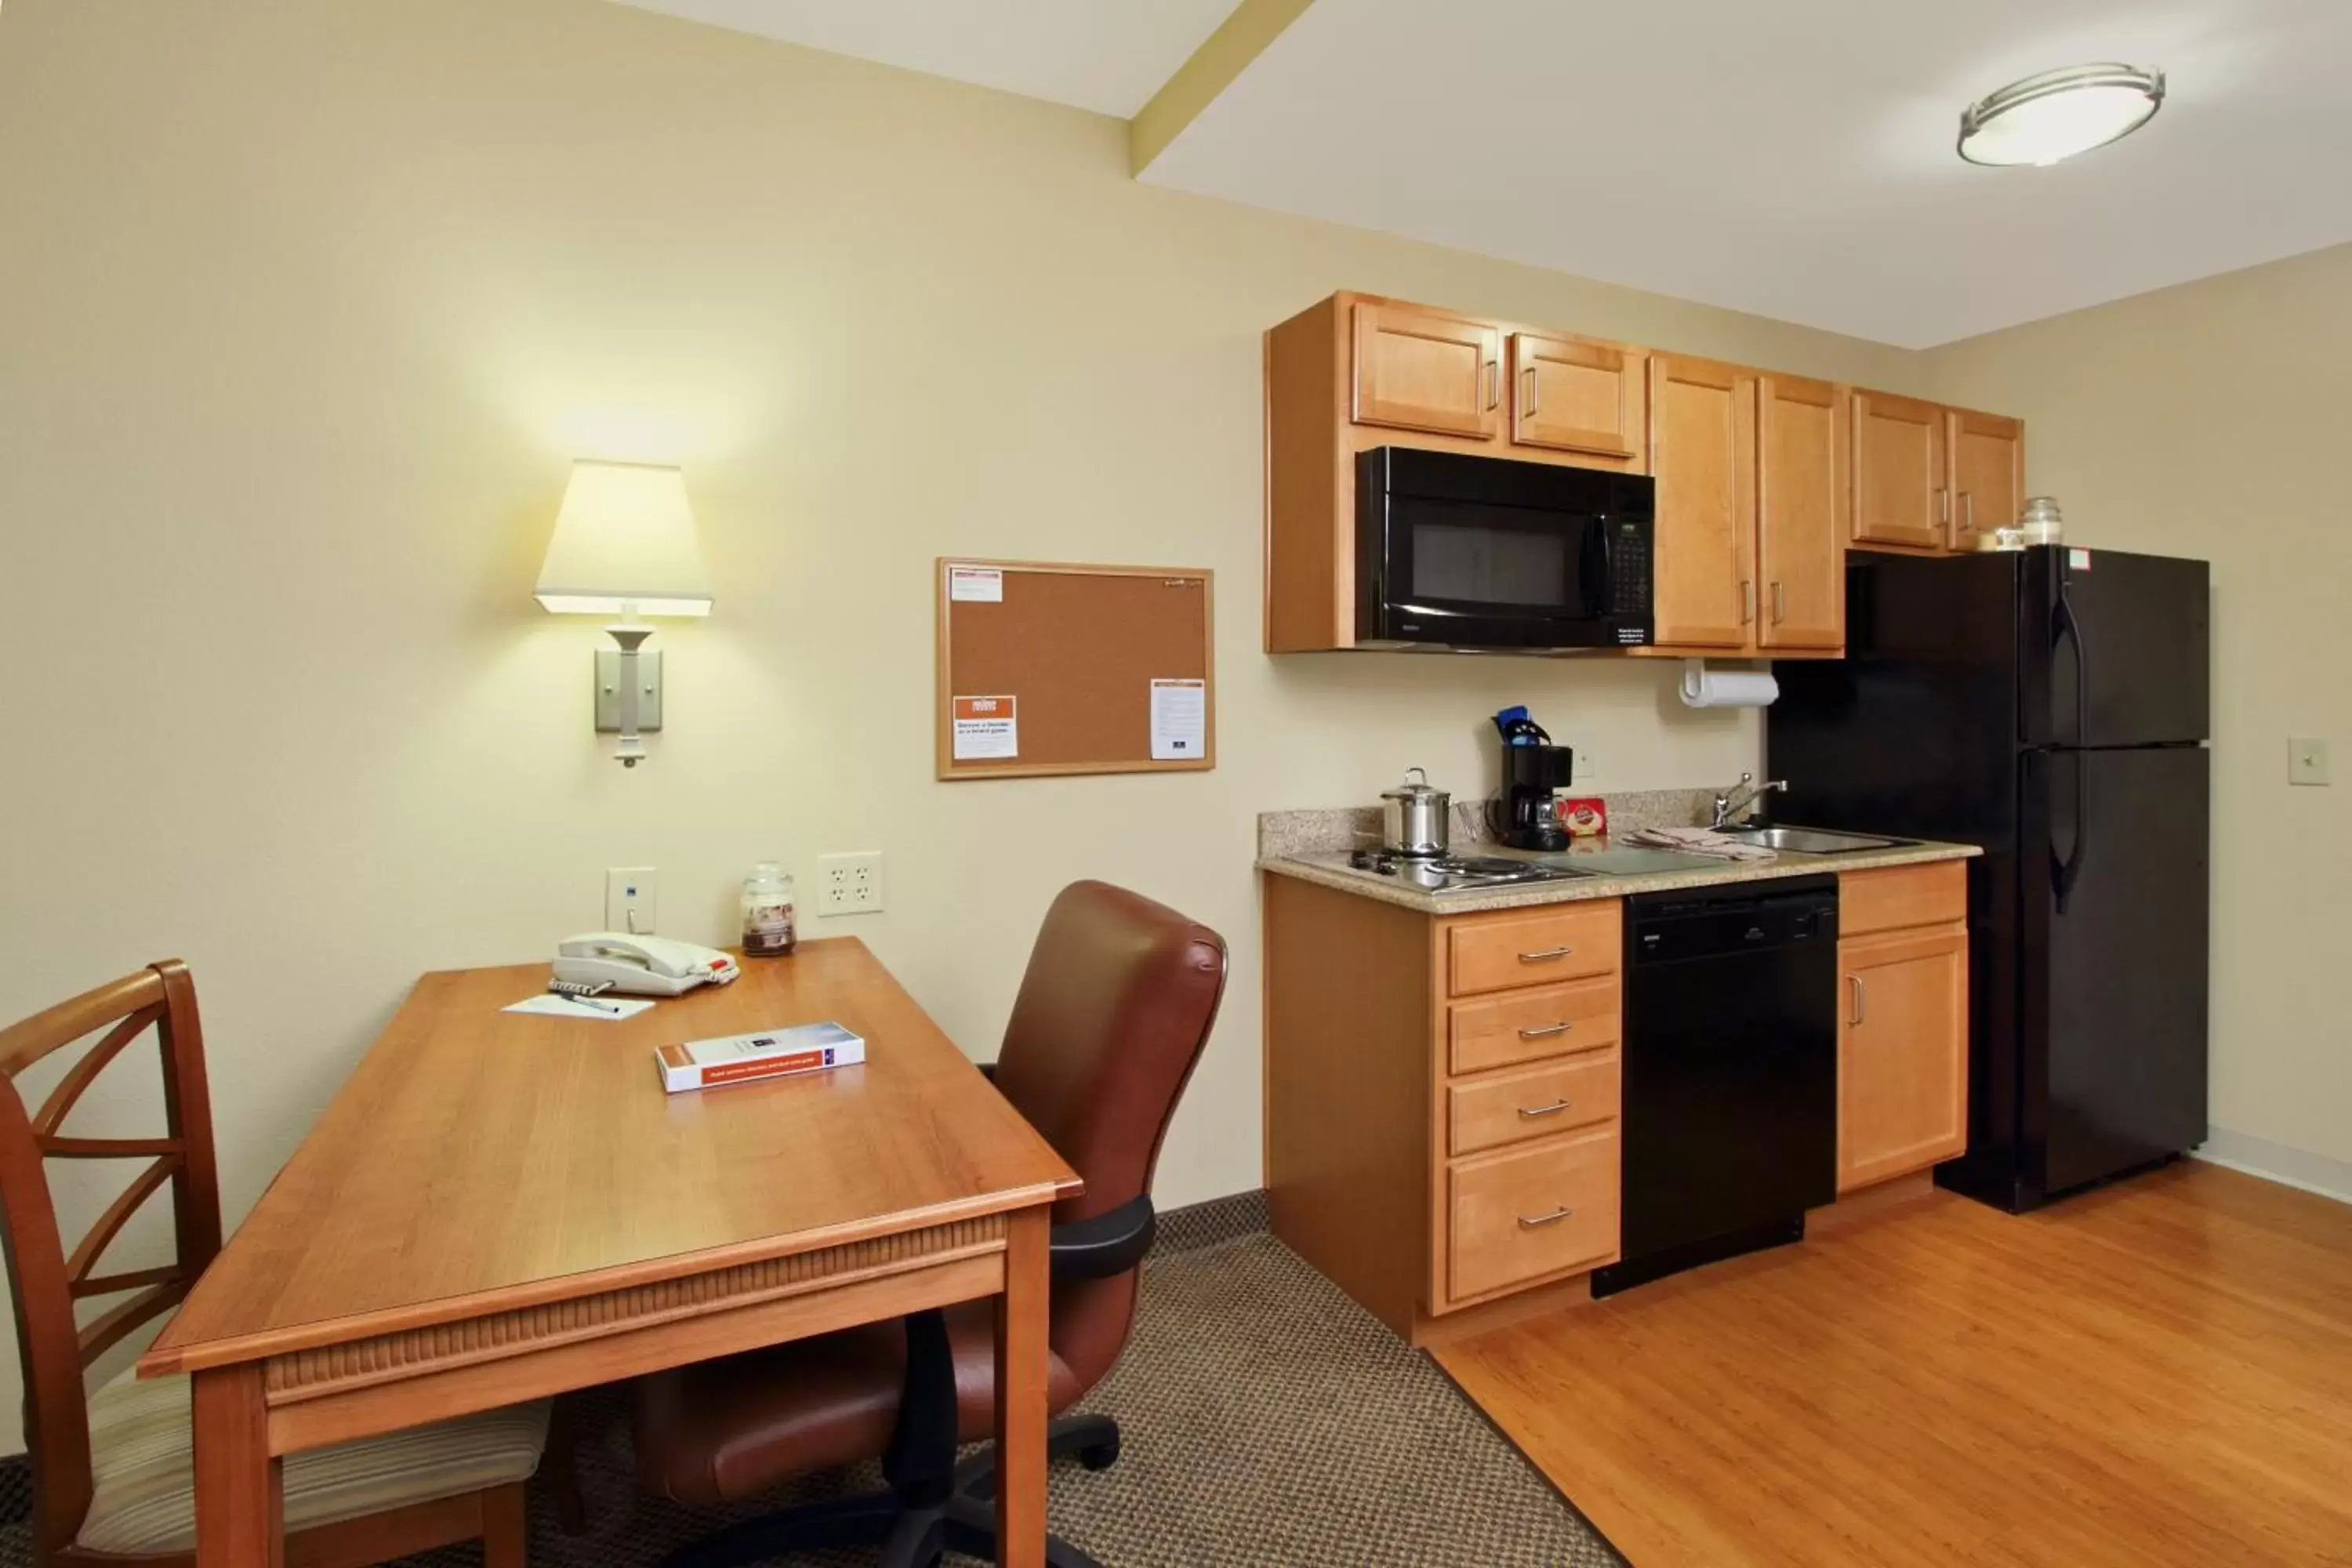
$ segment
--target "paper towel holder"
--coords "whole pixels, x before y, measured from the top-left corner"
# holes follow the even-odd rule
[[[1710,670],[1704,657],[1685,659],[1679,692],[1685,706],[1696,709],[1724,708],[1765,708],[1777,700],[1779,690],[1777,679],[1768,668],[1762,672]]]

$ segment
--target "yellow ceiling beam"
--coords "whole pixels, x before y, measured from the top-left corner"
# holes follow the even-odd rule
[[[1129,126],[1131,172],[1139,175],[1307,9],[1313,0],[1243,0],[1240,5],[1133,118]]]

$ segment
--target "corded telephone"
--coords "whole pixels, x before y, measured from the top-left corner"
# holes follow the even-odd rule
[[[585,985],[608,984],[613,991],[646,995],[677,995],[704,984],[727,984],[740,973],[735,959],[724,952],[676,940],[622,932],[588,932],[562,940],[553,963],[553,976],[556,981]]]

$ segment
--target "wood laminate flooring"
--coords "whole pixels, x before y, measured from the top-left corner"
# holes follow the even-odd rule
[[[2021,1217],[1916,1185],[1791,1247],[1706,1268],[1436,1352],[1444,1369],[1637,1568],[1777,1568],[1785,1564],[2026,1564],[2059,1568],[2352,1564],[2352,1206],[2192,1161]]]

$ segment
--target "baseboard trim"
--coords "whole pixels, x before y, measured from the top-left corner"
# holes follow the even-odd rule
[[[1158,1214],[1153,1255],[1187,1252],[1267,1230],[1270,1225],[1265,1191],[1254,1189],[1196,1204],[1166,1210]]]
[[[2352,1163],[2213,1126],[2204,1144],[2190,1152],[2191,1157],[2352,1205]]]

